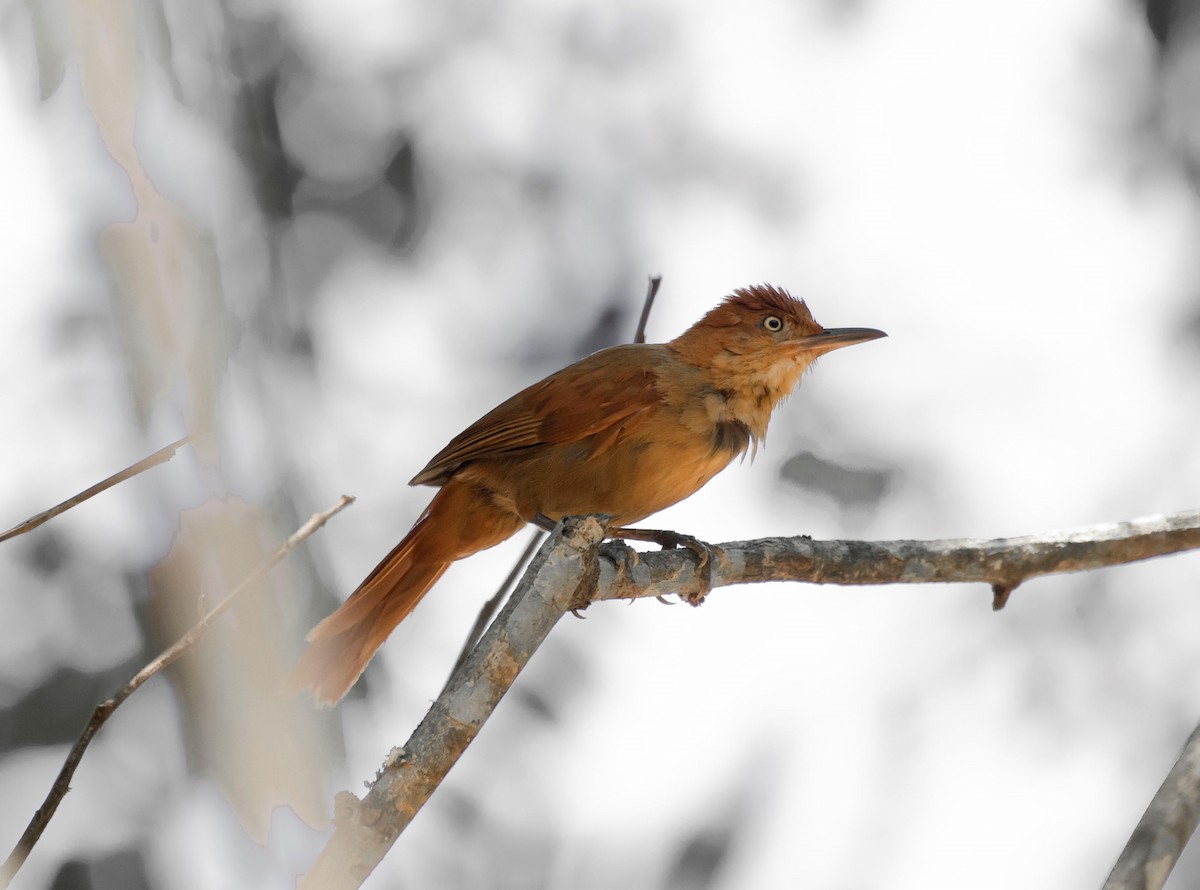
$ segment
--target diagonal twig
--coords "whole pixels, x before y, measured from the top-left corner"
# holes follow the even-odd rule
[[[448,682],[461,667],[479,641],[504,597],[518,579],[523,568],[543,541],[545,533],[536,528],[524,550],[515,562],[510,572],[494,594],[483,606],[452,669]]]
[[[1179,757],[1146,810],[1104,884],[1102,890],[1161,890],[1200,819],[1200,725],[1191,734]]]
[[[28,519],[0,535],[0,543],[30,531],[66,511],[117,484],[171,459],[179,448],[193,439],[193,435],[189,434],[164,447],[142,460],[92,486],[63,502]]]
[[[235,587],[231,593],[204,615],[174,644],[160,654],[135,674],[120,690],[97,706],[83,732],[70,751],[65,762],[41,807],[36,812],[13,850],[0,868],[0,890],[7,887],[41,836],[69,788],[71,780],[91,740],[116,709],[150,678],[172,664],[196,645],[214,621],[233,605],[243,594],[280,562],[298,545],[320,528],[333,516],[354,502],[354,497],[343,495],[334,506],[313,516],[284,542],[278,549]]]

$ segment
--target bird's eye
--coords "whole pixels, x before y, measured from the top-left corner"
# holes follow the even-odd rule
[[[762,327],[769,332],[778,332],[784,327],[782,319],[773,315],[771,315],[764,318],[762,322]]]

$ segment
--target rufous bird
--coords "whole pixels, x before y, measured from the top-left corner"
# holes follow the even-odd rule
[[[555,373],[511,397],[456,436],[409,483],[440,488],[410,531],[335,612],[308,633],[309,644],[291,675],[294,688],[310,687],[318,703],[334,704],[350,689],[379,647],[453,562],[505,541],[530,521],[541,524],[574,515],[607,514],[612,534],[693,494],[736,458],[757,447],[766,434],[772,412],[797,385],[805,370],[830,350],[887,336],[871,328],[824,328],[815,321],[804,302],[773,286],[762,285],[737,290],[674,340],[663,344],[630,344],[604,349]]]

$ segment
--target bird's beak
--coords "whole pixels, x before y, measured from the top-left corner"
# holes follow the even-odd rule
[[[806,351],[821,354],[843,347],[882,338],[888,335],[884,332],[876,329],[866,328],[836,328],[824,330],[820,333],[803,338],[797,344]]]

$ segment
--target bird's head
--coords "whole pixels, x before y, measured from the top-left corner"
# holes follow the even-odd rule
[[[771,388],[790,390],[804,370],[819,356],[834,349],[887,336],[884,332],[869,328],[824,328],[815,321],[804,301],[793,297],[783,289],[764,284],[736,290],[669,345],[690,363],[719,372],[771,378]]]

